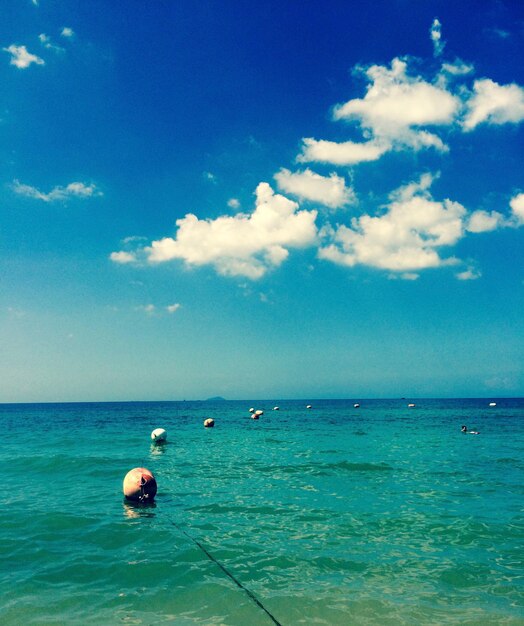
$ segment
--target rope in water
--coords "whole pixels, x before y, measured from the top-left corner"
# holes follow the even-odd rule
[[[283,626],[269,611],[256,596],[239,581],[232,573],[209,552],[199,541],[194,538],[186,531],[172,520],[171,523],[183,534],[190,540],[213,562],[241,589],[245,592],[252,601],[262,610],[263,610],[276,626]]]

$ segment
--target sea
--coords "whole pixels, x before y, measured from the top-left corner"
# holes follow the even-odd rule
[[[162,624],[219,626],[312,625],[524,625],[524,398],[451,399],[274,400],[31,404],[0,404],[2,489],[0,513],[0,623],[4,626]],[[127,472],[140,466],[153,472],[159,489],[152,504],[125,501],[122,485]],[[167,429],[167,443],[155,445],[150,436],[155,428]],[[264,411],[258,420],[252,419],[251,409]],[[214,428],[203,427],[207,417],[215,420]]]

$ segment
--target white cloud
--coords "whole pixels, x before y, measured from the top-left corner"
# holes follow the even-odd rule
[[[117,252],[112,252],[110,255],[110,259],[115,262],[121,264],[127,264],[135,262],[137,259],[135,254],[130,252],[122,251]]]
[[[459,203],[448,200],[441,202],[434,201],[427,190],[432,179],[426,175],[419,181],[401,188],[392,195],[386,213],[378,217],[367,215],[352,220],[351,227],[342,225],[333,231],[324,233],[331,242],[319,249],[319,257],[350,267],[360,264],[398,272],[411,272],[456,263],[455,259],[441,259],[437,248],[454,245],[463,235],[464,230],[462,220],[467,211]]]
[[[64,187],[58,186],[48,193],[44,193],[35,187],[21,183],[16,179],[12,186],[13,191],[17,194],[47,202],[62,201],[75,197],[80,198],[87,198],[104,195],[93,184],[87,185],[81,182],[73,182]]]
[[[2,49],[12,55],[10,62],[10,64],[22,69],[29,67],[33,63],[40,65],[44,65],[45,61],[36,55],[29,53],[25,46],[17,46],[13,44],[8,47]]]
[[[297,157],[297,162],[319,162],[328,163],[336,165],[351,165],[363,162],[375,161],[380,158],[383,154],[391,149],[390,142],[367,141],[362,143],[349,141],[340,143],[323,140],[316,140],[312,138],[303,138],[303,152]]]
[[[135,308],[136,311],[144,312],[145,314],[149,316],[153,316],[156,312],[156,308],[154,304],[146,304],[148,305],[143,305],[136,307]]]
[[[322,176],[307,169],[302,172],[292,172],[287,169],[283,168],[273,176],[277,182],[279,189],[286,193],[292,194],[303,200],[307,200],[320,203],[331,208],[338,208],[349,203],[354,203],[356,199],[354,192],[351,188],[346,187],[345,179],[332,172],[328,177]]]
[[[495,230],[504,224],[505,220],[502,214],[496,211],[488,212],[481,210],[479,210],[472,213],[469,218],[466,228],[469,232],[477,233],[486,232]]]
[[[65,49],[61,47],[51,43],[51,38],[43,33],[39,34],[39,39],[42,45],[47,49],[53,50],[53,51],[57,53],[61,53],[65,52]]]
[[[517,221],[519,225],[524,225],[524,193],[519,193],[510,200],[510,206],[514,217]]]
[[[180,259],[190,266],[212,265],[219,274],[234,276],[243,276],[254,280],[260,278],[269,270],[279,266],[288,256],[288,249],[305,247],[314,244],[317,233],[315,222],[317,211],[298,210],[298,204],[279,194],[275,194],[268,183],[260,183],[256,190],[256,207],[252,214],[239,213],[234,216],[222,216],[214,220],[200,220],[195,215],[189,214],[176,222],[178,229],[175,238],[168,237],[152,242],[151,246],[143,248],[141,252],[150,263],[160,263],[176,259]]]
[[[238,209],[240,208],[240,204],[239,200],[235,198],[232,198],[228,200],[227,204],[230,208],[234,209]]]
[[[441,55],[446,44],[441,40],[441,24],[439,20],[435,18],[430,29],[430,36],[433,43],[434,52],[434,56],[437,57]]]
[[[454,76],[463,76],[471,73],[475,70],[473,66],[464,62],[457,58],[453,63],[446,62],[442,64],[441,71]]]
[[[524,89],[516,84],[500,85],[490,79],[483,79],[474,81],[473,94],[466,104],[466,113],[463,123],[464,129],[468,131],[483,123],[498,125],[506,123],[518,123],[524,119]]]
[[[468,268],[468,269],[458,273],[455,276],[457,279],[462,281],[475,280],[479,279],[483,275],[479,271],[472,268]]]
[[[216,176],[213,173],[209,172],[203,172],[203,177],[210,182],[216,184],[217,180]]]
[[[371,131],[374,140],[393,141],[397,144],[415,148],[432,146],[442,149],[443,145],[439,137],[419,128],[425,125],[448,125],[452,123],[459,108],[460,103],[459,99],[446,90],[425,81],[421,77],[407,75],[407,61],[396,58],[391,62],[391,70],[384,66],[374,65],[363,71],[369,82],[364,99],[357,98],[336,106],[334,110],[334,120],[358,121],[362,128]]]
[[[169,305],[166,308],[167,312],[171,314],[175,313],[176,311],[180,309],[181,305],[182,304],[176,303],[175,304]]]
[[[72,28],[68,27],[63,27],[61,34],[62,37],[69,38],[73,37],[75,33],[74,32]]]

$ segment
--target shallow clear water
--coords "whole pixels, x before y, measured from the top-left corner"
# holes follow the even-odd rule
[[[360,400],[360,409],[348,401],[205,402],[0,405],[0,421],[4,435],[0,455],[3,471],[3,506],[0,510],[1,586],[0,621],[4,626],[26,624],[100,624],[271,625],[271,618],[195,542],[199,543],[283,625],[523,624],[524,600],[524,456],[524,399],[498,399],[496,408],[481,400],[419,400],[409,409],[406,400]],[[131,468],[145,465],[155,474],[159,488],[154,506],[139,507],[123,502],[122,479]],[[153,447],[149,433],[158,426],[168,430],[168,444]],[[249,406],[266,410],[260,421],[250,419]],[[460,434],[462,423],[481,432],[478,436]],[[216,419],[214,430],[202,427],[207,416]]]

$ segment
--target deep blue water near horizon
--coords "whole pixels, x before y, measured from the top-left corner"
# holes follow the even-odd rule
[[[0,510],[1,581],[0,623],[4,626],[27,624],[91,624],[270,625],[271,619],[191,538],[198,542],[261,602],[280,624],[375,625],[420,624],[448,625],[524,624],[524,399],[418,399],[414,408],[406,406],[412,400],[282,400],[254,401],[27,404],[0,404],[0,422],[2,429],[3,506]],[[122,480],[130,468],[147,466],[157,477],[158,491],[154,506],[137,507],[123,501]],[[159,426],[168,430],[168,444],[152,446],[150,432]],[[265,410],[258,422],[250,418],[249,407]],[[480,431],[480,435],[462,435],[460,425]],[[202,427],[207,416],[215,419],[215,429]]]

